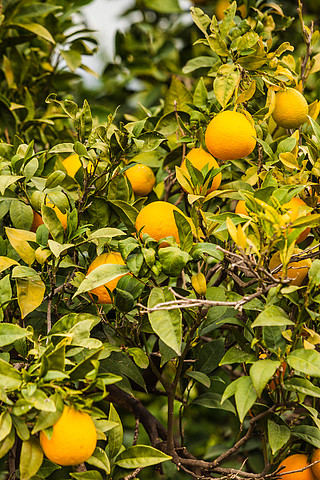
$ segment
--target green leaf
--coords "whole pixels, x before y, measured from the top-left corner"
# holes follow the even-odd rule
[[[103,478],[100,472],[96,470],[89,470],[89,471],[74,473],[71,472],[69,475],[77,480],[103,480]]]
[[[112,403],[110,403],[110,407],[108,420],[118,424],[108,432],[108,453],[110,458],[112,459],[118,454],[121,449],[123,440],[123,429],[122,425],[121,420],[117,412]]]
[[[211,380],[210,379],[205,373],[197,371],[190,371],[186,373],[186,375],[200,383],[208,388],[209,388],[211,384]]]
[[[44,430],[54,425],[58,420],[62,414],[64,407],[63,402],[61,398],[58,394],[55,394],[51,396],[50,395],[49,400],[54,403],[55,411],[48,412],[43,410],[38,414],[37,420],[32,431],[32,435],[42,430]]]
[[[288,391],[292,391],[301,393],[305,395],[311,396],[316,398],[320,398],[320,388],[314,385],[308,380],[303,378],[293,377],[285,381],[284,385],[284,389]]]
[[[312,264],[308,272],[309,282],[311,285],[318,286],[320,285],[320,260],[318,259],[316,259],[312,261]]]
[[[189,253],[193,246],[193,237],[191,225],[186,217],[178,211],[173,211],[175,220],[178,230],[179,237],[180,243],[180,248],[185,251]]]
[[[4,386],[5,390],[8,391],[19,388],[22,382],[22,377],[20,373],[9,363],[0,358],[0,384]],[[0,326],[5,325],[9,325],[7,324],[1,324]],[[0,334],[0,339],[1,337],[1,332]]]
[[[294,325],[294,322],[290,320],[287,314],[282,308],[275,305],[272,305],[268,307],[257,316],[256,320],[252,323],[251,327],[254,328],[260,326],[277,326]]]
[[[149,466],[158,464],[171,459],[172,457],[150,446],[138,445],[130,447],[125,450],[117,456],[115,463],[121,467],[129,469],[143,468]]]
[[[11,430],[8,436],[5,437],[0,443],[0,458],[2,458],[10,451],[13,446],[15,442],[15,436],[14,429],[11,429]]]
[[[50,33],[46,28],[39,24],[29,22],[31,23],[18,23],[12,24],[12,27],[19,27],[23,29],[27,30],[44,39],[48,41],[53,44],[55,44],[55,41]]]
[[[180,309],[167,310],[156,310],[148,314],[150,323],[153,330],[165,344],[172,348],[179,356],[181,352],[182,330],[182,317]],[[152,308],[161,303],[175,300],[174,295],[169,291],[168,287],[161,288],[157,287],[151,290],[148,300],[148,308]]]
[[[21,327],[17,325],[8,323],[0,323],[0,347],[11,344],[18,340],[23,338],[32,336],[32,332]]]
[[[23,176],[5,175],[0,175],[0,191],[1,195],[4,195],[5,191],[7,188],[18,180],[24,178]]]
[[[241,424],[242,423],[247,413],[252,406],[255,402],[257,398],[257,394],[252,384],[251,378],[249,376],[239,377],[239,382],[237,383],[237,387],[235,393],[235,398],[236,406],[238,413]]]
[[[126,265],[109,264],[105,264],[99,266],[89,273],[81,283],[78,288],[74,296],[74,297],[80,294],[91,290],[95,288],[105,284],[125,274],[129,273],[129,270]]]
[[[238,70],[234,70],[233,66],[227,65],[222,65],[219,69],[215,80],[213,85],[214,91],[216,98],[222,107],[225,108],[233,95],[234,91],[238,84],[240,79],[240,74]]]
[[[212,56],[198,56],[189,60],[183,68],[182,70],[184,74],[188,74],[198,69],[203,68],[212,68],[219,60],[219,58],[214,52]]]
[[[264,360],[260,360],[256,362],[251,366],[250,371],[250,375],[252,383],[254,388],[257,393],[258,397],[260,397],[269,380],[270,380],[280,365],[280,361],[274,361],[270,359],[266,359]]]
[[[92,455],[86,462],[87,463],[96,467],[106,472],[106,474],[109,474],[111,470],[110,467],[110,463],[107,455],[105,451],[99,447],[96,447]]]
[[[229,400],[225,400],[222,404],[221,402],[221,398],[222,398],[220,394],[213,392],[210,392],[199,395],[192,403],[192,404],[196,404],[202,406],[206,408],[218,409],[228,411],[234,414],[236,413],[235,409],[231,402]]]
[[[30,440],[22,442],[21,452],[20,457],[20,466],[19,464],[20,472],[20,476],[21,480],[28,480],[35,475],[38,471],[42,463],[43,459],[43,452],[37,437],[31,435]]]
[[[192,95],[190,91],[185,87],[183,83],[174,76],[173,75],[169,89],[166,92],[165,96],[164,115],[172,111],[180,111],[190,113],[190,107],[187,106],[188,103],[192,103]]]
[[[191,7],[190,12],[191,10],[191,15],[194,22],[201,31],[206,35],[208,26],[211,24],[211,20],[209,16],[203,12],[200,8],[196,7]]]
[[[256,357],[253,353],[249,353],[241,350],[238,346],[232,346],[226,353],[221,360],[219,364],[219,365],[223,365],[237,363],[253,363],[256,361]]]
[[[148,367],[149,365],[149,361],[148,357],[144,351],[140,348],[136,347],[132,347],[128,348],[128,353],[132,356],[134,361],[139,367],[144,369]]]
[[[12,292],[10,280],[10,275],[8,274],[0,280],[0,306],[11,300],[12,296]]]
[[[297,349],[291,352],[287,358],[287,362],[291,368],[299,372],[307,375],[313,377],[320,377],[320,353],[315,350],[308,350],[301,348],[302,349]]]
[[[88,241],[95,239],[102,238],[114,238],[114,237],[126,235],[122,230],[115,228],[105,227],[107,228],[102,228],[94,231],[89,234],[88,237]]]
[[[273,455],[278,451],[289,441],[291,434],[290,429],[283,423],[279,424],[269,419],[268,422],[268,439],[271,450]]]
[[[11,416],[9,412],[5,410],[1,413],[0,418],[0,442],[4,440],[10,433],[12,428],[12,420]]]
[[[33,220],[33,210],[31,206],[23,202],[24,201],[15,200],[10,203],[10,217],[12,221],[14,228],[26,230],[30,230]]]
[[[291,431],[294,436],[298,437],[317,448],[320,448],[320,430],[316,427],[311,426],[307,425],[300,425],[292,427]]]
[[[215,370],[219,365],[221,360],[225,353],[224,340],[223,338],[219,338],[202,345],[202,346],[198,354],[198,358],[195,364],[196,370],[208,374]]]
[[[165,247],[160,249],[159,250],[159,259],[162,265],[162,269],[164,274],[171,277],[175,277],[179,276],[181,272],[192,257],[186,252],[177,247]]]
[[[143,0],[144,5],[148,8],[160,13],[166,14],[182,12],[181,8],[180,8],[178,0]]]
[[[82,57],[80,52],[76,50],[73,49],[65,50],[60,49],[60,54],[67,64],[71,72],[74,72],[81,65],[81,61]]]

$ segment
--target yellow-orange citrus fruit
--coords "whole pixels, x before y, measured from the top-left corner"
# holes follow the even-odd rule
[[[248,212],[245,205],[245,201],[243,200],[239,200],[241,201],[238,201],[235,209],[235,213],[240,214],[248,215]]]
[[[319,463],[312,465],[311,469],[314,477],[315,477],[316,480],[319,480],[320,478],[320,461]],[[314,450],[313,453],[311,457],[311,463],[315,462],[320,460],[320,448],[318,448]]]
[[[307,121],[308,109],[308,104],[306,100],[302,94],[297,90],[293,88],[287,88],[287,89],[280,91],[276,93],[275,107],[272,113],[273,120],[281,127],[286,128],[297,128],[301,125]]]
[[[294,454],[289,456],[280,463],[279,467],[285,466],[279,473],[289,472],[294,470],[298,470],[308,466],[310,463],[306,454]],[[289,480],[315,480],[312,472],[311,468],[307,468],[300,472],[293,473],[284,475],[282,478]]]
[[[271,380],[269,384],[270,389],[272,392],[275,391],[276,388],[283,380],[287,366],[287,364],[284,360],[281,364],[281,368],[276,371],[274,376],[274,380]]]
[[[116,252],[112,252],[110,253],[105,253],[101,254],[95,258],[88,268],[87,275],[96,268],[101,265],[109,264],[126,265],[120,253]],[[112,300],[107,289],[108,288],[111,292],[115,289],[120,278],[119,276],[107,283],[98,287],[92,289],[89,293],[94,294],[98,297],[98,304],[111,304]]]
[[[303,207],[307,206],[305,202],[301,199],[298,197],[293,197],[290,201],[282,205],[282,207],[286,209],[288,211],[290,218],[291,222],[293,222],[298,218],[300,217],[299,212],[299,207]],[[295,243],[299,243],[306,239],[309,234],[311,230],[312,229],[308,227],[299,235]],[[307,215],[310,215],[310,212],[308,212]]]
[[[69,176],[74,177],[77,172],[82,165],[78,154],[73,154],[63,159],[62,163],[67,172]]]
[[[64,230],[68,229],[67,228],[67,213],[62,213],[60,209],[58,207],[51,203],[46,203],[46,205],[54,210],[57,216],[61,223]],[[44,223],[42,217],[39,213],[34,210],[33,213],[33,221],[32,225],[30,229],[32,232],[36,232],[37,228]]]
[[[201,171],[204,166],[208,165],[208,170],[220,168],[213,156],[201,148],[193,148],[186,156],[181,165],[182,169],[187,172],[186,159],[190,161],[194,167]],[[220,172],[212,180],[212,186],[208,189],[207,194],[219,188],[222,177]]]
[[[224,11],[230,7],[231,3],[227,0],[218,0],[215,5],[214,11],[215,15],[216,16],[218,21],[222,20],[225,16]]]
[[[205,134],[205,140],[206,146],[210,153],[217,158],[223,160],[233,160],[245,157],[251,153],[255,147],[256,143],[255,135],[256,136],[255,129],[248,119],[245,114],[234,111],[228,110],[219,113],[210,121]]]
[[[37,228],[44,223],[40,214],[34,210],[33,211],[33,221],[30,229],[32,232],[36,232]]]
[[[124,172],[129,181],[132,187],[133,192],[137,195],[142,196],[148,195],[152,190],[155,184],[156,179],[152,170],[149,166],[142,164],[136,164]]]
[[[73,154],[63,159],[62,163],[67,172],[67,173],[70,177],[74,177],[78,170],[82,167],[82,163],[81,162],[78,154]],[[88,171],[91,173],[93,171],[94,167],[91,161],[88,165]]]
[[[137,232],[146,233],[150,235],[154,239],[158,241],[163,238],[170,236],[174,237],[177,243],[179,243],[179,235],[173,212],[176,211],[183,213],[179,208],[168,202],[162,201],[157,201],[148,204],[140,211],[137,217],[135,226]],[[162,242],[161,246],[165,246],[167,242]]]
[[[96,429],[93,421],[87,413],[78,411],[71,407],[65,406],[62,414],[58,421],[53,426],[53,434],[49,440],[44,431],[40,431],[40,442],[44,453],[49,460],[59,465],[64,466],[78,465],[89,459],[93,453],[96,447],[97,437]]]
[[[301,286],[304,280],[308,273],[309,268],[310,268],[312,263],[311,259],[306,259],[295,262],[289,262],[287,269],[287,277],[292,280],[288,283],[291,285]],[[272,270],[281,264],[280,256],[280,252],[277,252],[271,257],[269,265],[270,270]],[[283,271],[282,269],[272,275],[280,280],[283,275]],[[293,254],[297,254],[303,251],[295,247]]]

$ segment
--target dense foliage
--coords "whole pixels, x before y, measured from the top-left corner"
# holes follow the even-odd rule
[[[178,21],[183,12],[177,0],[139,1],[144,20],[117,37],[118,63],[107,66],[107,89],[114,82],[114,101],[119,103],[103,118],[94,115],[89,101],[80,99],[77,68],[87,69],[81,57],[94,53],[96,43],[84,23],[74,13],[87,2],[14,0],[3,3],[0,30],[1,61],[0,134],[0,431],[1,478],[41,479],[70,478],[94,480],[144,478],[263,478],[275,471],[280,461],[290,453],[309,452],[320,447],[319,400],[320,396],[319,309],[320,262],[319,256],[320,128],[317,122],[319,107],[320,34],[313,20],[306,25],[301,2],[287,11],[274,2],[233,2],[222,19],[217,19],[210,4],[190,9],[187,29]],[[221,110],[235,110],[245,113],[255,126],[257,145],[248,157],[219,162],[219,168],[198,170],[187,159],[186,170],[179,167],[191,148],[206,147],[205,134],[208,124]],[[39,431],[51,432],[66,403],[91,414],[98,432],[98,444],[92,456],[81,467],[61,467],[44,458],[39,441]],[[136,230],[136,218],[145,205],[160,200],[179,206],[174,218],[180,235],[157,240]],[[287,130],[276,125],[272,117],[278,90],[288,85],[303,92],[308,102],[308,120],[298,129]],[[151,166],[157,183],[148,197],[136,196],[124,172],[134,162]],[[118,251],[126,264],[104,264],[87,275],[89,265],[99,254]],[[91,290],[119,278],[110,304],[100,304]],[[140,82],[142,104],[137,108],[134,94],[121,99],[129,80]],[[299,284],[292,283],[292,261],[307,265],[308,275]],[[305,202],[294,219],[286,204],[297,196]],[[80,167],[71,171],[66,160],[73,154]],[[238,200],[245,200],[246,212],[234,212]],[[217,190],[210,188],[219,173],[223,178]]]

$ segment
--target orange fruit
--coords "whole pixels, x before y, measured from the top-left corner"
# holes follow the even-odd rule
[[[288,283],[291,285],[301,286],[304,280],[308,273],[309,268],[310,268],[312,263],[311,259],[304,259],[306,260],[301,260],[297,262],[289,262],[287,269],[287,277],[292,280]],[[269,265],[270,270],[272,270],[281,264],[280,255],[279,251],[272,256],[270,260]],[[283,277],[283,271],[281,268],[279,271],[273,274],[274,277],[280,279]],[[293,254],[297,254],[303,251],[295,247]]]
[[[286,88],[285,90],[281,90],[276,93],[275,100],[275,107],[272,113],[272,116],[277,125],[284,128],[297,128],[308,120],[307,118],[308,112],[308,104],[306,100],[302,94],[297,90],[293,88]]]
[[[149,194],[152,190],[155,184],[156,180],[154,174],[152,170],[149,166],[142,164],[135,164],[127,170],[126,169],[125,174],[129,181],[132,187],[133,192],[137,195],[141,196],[145,196]]]
[[[280,463],[279,467],[286,466],[279,473],[289,472],[294,470],[298,470],[305,467],[309,465],[308,456],[305,454],[294,454],[289,456]],[[315,480],[312,472],[311,468],[308,468],[303,471],[284,475],[282,478],[286,480]]]
[[[34,210],[33,211],[33,221],[30,229],[32,232],[36,232],[38,227],[44,223],[40,214]]]
[[[316,480],[319,480],[320,478],[320,462],[316,464],[311,466],[312,473]],[[311,463],[315,462],[320,460],[320,448],[318,448],[314,450],[311,457]]]
[[[228,0],[218,0],[216,3],[214,10],[215,15],[218,21],[222,20],[225,17],[225,13],[224,15],[225,10],[229,8],[231,4]]]
[[[281,366],[275,373],[274,380],[271,380],[269,384],[270,389],[271,391],[275,391],[276,388],[283,380],[287,366],[287,364],[284,360],[281,364]]]
[[[208,166],[208,170],[219,168],[219,166],[213,156],[201,148],[193,148],[186,156],[183,161],[181,165],[181,169],[182,169],[188,174],[186,163],[186,158],[190,161],[194,167],[201,171],[207,164]],[[209,193],[219,188],[222,177],[220,172],[212,180],[212,186],[206,191]]]
[[[245,201],[243,200],[239,200],[241,201],[238,201],[235,209],[235,213],[239,214],[248,215],[248,212],[245,205]]]
[[[140,211],[137,217],[135,226],[137,232],[146,233],[148,234],[157,241],[169,236],[173,236],[178,244],[179,242],[179,235],[173,212],[176,211],[183,213],[179,208],[168,202],[162,201],[157,201],[148,204]],[[162,242],[161,246],[167,245],[167,242]]]
[[[287,209],[290,217],[291,222],[293,222],[298,218],[300,218],[301,214],[299,216],[299,207],[303,207],[307,206],[305,202],[301,199],[297,197],[294,197],[288,202],[282,205],[283,208]],[[299,243],[306,239],[309,234],[311,230],[312,229],[308,227],[299,235],[295,243]],[[307,215],[310,215],[310,212],[308,212]]]
[[[120,253],[116,252],[112,252],[110,253],[105,253],[101,254],[95,258],[88,268],[87,275],[96,268],[101,265],[109,264],[126,265]],[[112,292],[116,287],[121,275],[103,285],[92,289],[89,293],[94,294],[98,297],[97,304],[111,304],[112,300],[108,291],[107,288]]]
[[[245,114],[229,110],[218,113],[210,122],[205,133],[205,141],[208,151],[215,157],[222,160],[236,160],[247,156],[254,150],[256,143],[256,134],[255,129]]]
[[[93,453],[96,447],[97,437],[96,429],[93,421],[87,413],[76,410],[73,407],[65,406],[62,414],[58,421],[53,426],[53,432],[50,440],[44,431],[40,431],[40,443],[44,453],[49,460],[59,465],[64,466],[78,465],[89,459]]]
[[[62,213],[60,209],[55,205],[51,203],[46,203],[46,205],[54,210],[57,216],[61,223],[64,230],[68,229],[67,228],[67,213]],[[32,232],[36,232],[37,228],[44,223],[42,217],[39,213],[34,210],[33,213],[33,222],[30,229]]]
[[[65,158],[62,162],[63,165],[67,172],[69,176],[74,178],[74,177],[78,170],[82,167],[82,163],[81,162],[78,154],[71,154],[71,155]],[[92,163],[93,162],[89,162],[88,167],[89,174],[93,171],[94,167]]]

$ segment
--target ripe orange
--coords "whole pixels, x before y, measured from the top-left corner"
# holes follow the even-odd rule
[[[32,232],[36,232],[38,227],[44,223],[40,214],[34,210],[33,211],[33,221],[30,229]]]
[[[291,285],[301,286],[304,280],[308,273],[309,268],[310,268],[312,263],[311,259],[304,259],[306,260],[301,260],[297,262],[289,262],[287,270],[287,277],[292,280],[288,283]],[[272,256],[270,260],[269,265],[270,270],[272,270],[281,264],[280,255],[279,251]],[[279,271],[273,274],[274,277],[280,279],[283,277],[283,271],[281,268]],[[293,254],[297,254],[303,251],[295,247]]]
[[[239,200],[241,201],[238,201],[235,209],[235,213],[239,214],[248,215],[248,212],[245,205],[245,201],[243,200]]]
[[[58,421],[53,426],[53,434],[49,440],[44,431],[40,431],[40,442],[44,453],[49,460],[59,465],[64,466],[78,465],[89,459],[93,453],[96,447],[97,437],[96,429],[93,421],[90,416],[86,413],[76,410],[72,407],[65,406],[62,414]]]
[[[67,172],[69,176],[74,178],[74,177],[78,170],[82,167],[82,163],[81,162],[78,154],[73,154],[63,159],[62,163]],[[89,173],[91,173],[92,172],[94,168],[93,164],[89,161],[88,168]]]
[[[308,104],[306,100],[302,94],[297,90],[293,88],[287,88],[287,89],[278,91],[276,94],[275,107],[272,113],[273,120],[281,127],[286,128],[297,128],[301,125],[307,121],[308,109]]]
[[[61,223],[64,230],[68,229],[67,228],[67,213],[62,213],[60,209],[55,205],[51,203],[46,203],[46,205],[54,210],[57,216]],[[37,228],[44,223],[42,217],[39,213],[34,210],[33,213],[33,222],[30,229],[32,232],[36,232]]]
[[[148,195],[152,190],[155,184],[156,179],[152,170],[149,166],[142,164],[136,164],[124,172],[129,181],[132,187],[133,192],[137,195],[142,196]]]
[[[254,126],[250,122],[245,114],[229,110],[218,113],[210,122],[205,133],[205,141],[207,148],[212,155],[217,158],[225,161],[239,159],[247,156],[254,150],[256,143],[256,134]]]
[[[281,366],[275,373],[274,378],[275,379],[270,381],[269,386],[271,391],[275,391],[276,388],[283,380],[287,366],[287,364],[284,360],[281,364]]]
[[[216,3],[214,10],[215,15],[218,21],[222,20],[225,16],[224,11],[230,7],[231,3],[227,0],[218,0]]]
[[[109,264],[126,265],[120,253],[116,252],[112,252],[110,253],[105,253],[101,254],[95,258],[88,268],[87,275],[96,268],[101,265]],[[111,304],[112,300],[107,289],[107,288],[112,292],[116,287],[121,275],[103,285],[92,289],[89,293],[94,294],[98,297],[98,304]]]
[[[311,467],[312,473],[316,480],[319,480],[320,478],[320,462],[312,466]],[[311,463],[315,462],[320,460],[320,448],[318,448],[314,450],[311,457]]]
[[[294,470],[298,470],[305,467],[309,465],[308,456],[305,454],[294,454],[289,456],[280,463],[279,467],[286,466],[279,473],[289,472]],[[282,478],[286,480],[315,480],[312,472],[311,468],[308,468],[303,471],[284,475]]]
[[[290,216],[291,223],[292,222],[293,222],[302,215],[300,214],[299,216],[299,207],[303,207],[307,206],[305,202],[301,199],[297,197],[294,197],[288,202],[282,205],[283,208],[287,209]],[[309,234],[311,230],[311,228],[306,228],[298,237],[295,243],[299,243],[306,239]],[[310,212],[306,214],[310,216]]]
[[[179,208],[168,202],[162,201],[157,201],[148,204],[140,211],[137,217],[135,226],[137,232],[146,233],[150,235],[154,239],[158,241],[163,238],[170,236],[174,237],[177,243],[179,243],[179,235],[173,212],[176,211],[183,213]],[[167,242],[162,242],[161,246],[167,245]]]
[[[181,167],[188,175],[186,163],[186,158],[190,161],[194,167],[201,171],[202,168],[208,165],[208,170],[219,168],[219,166],[213,156],[201,148],[193,148],[186,156],[182,162]],[[219,188],[222,177],[220,172],[212,180],[212,186],[206,191],[209,193]]]

